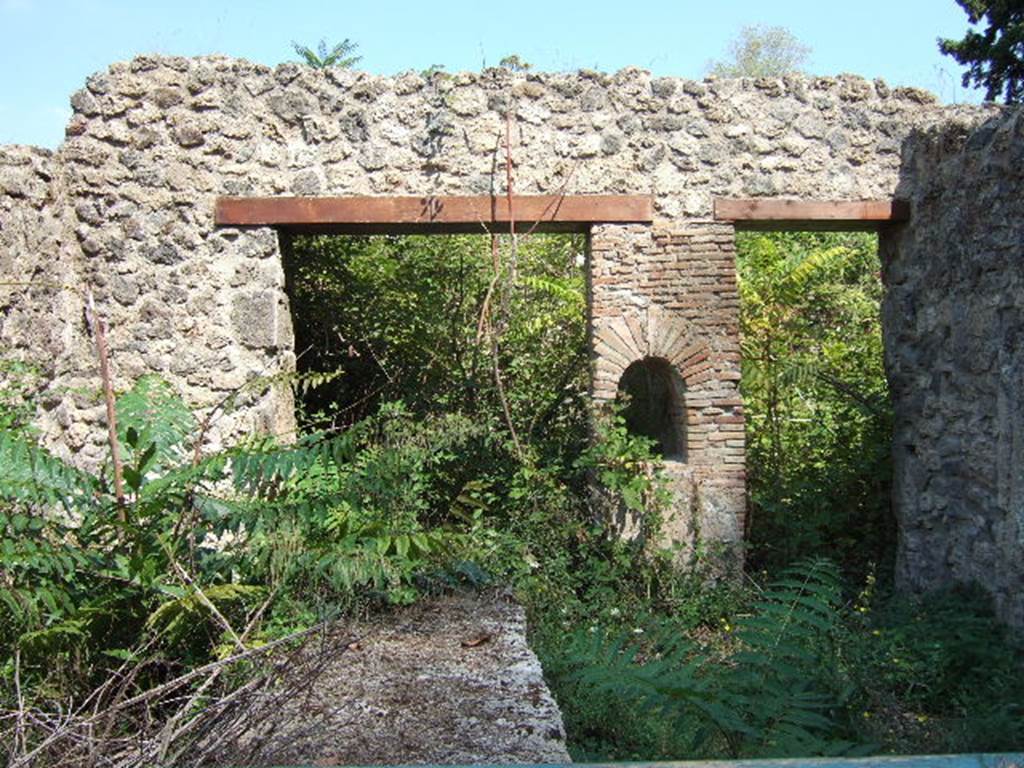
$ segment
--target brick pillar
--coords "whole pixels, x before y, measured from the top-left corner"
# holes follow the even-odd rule
[[[592,228],[590,244],[590,284],[593,400],[599,411],[615,401],[621,376],[632,363],[652,358],[670,365],[677,398],[675,417],[686,449],[665,461],[675,499],[664,529],[666,540],[690,552],[695,545],[734,544],[743,538],[745,519],[745,444],[743,406],[740,395],[739,302],[736,279],[734,231],[728,226],[702,221],[680,221],[653,225],[602,225]]]

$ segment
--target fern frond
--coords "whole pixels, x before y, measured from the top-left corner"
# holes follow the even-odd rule
[[[344,465],[356,456],[362,440],[369,426],[361,422],[340,435],[327,437],[317,434],[304,437],[292,446],[281,447],[268,440],[257,441],[234,452],[231,456],[231,469],[236,489],[249,494],[265,493],[271,487],[279,486],[290,479],[321,468]]]
[[[65,650],[84,640],[87,636],[85,629],[85,622],[81,620],[67,619],[42,629],[23,633],[18,639],[18,648],[30,658],[43,658]]]
[[[336,67],[349,68],[361,60],[361,56],[350,55],[358,48],[358,44],[346,39],[335,45],[329,50],[325,40],[321,39],[316,51],[295,42],[292,43],[293,50],[301,57],[306,64],[314,68],[321,69],[328,67]]]
[[[181,636],[193,630],[195,626],[209,620],[210,612],[207,600],[221,610],[232,604],[254,602],[266,596],[266,588],[258,585],[227,583],[203,587],[201,595],[197,589],[190,589],[184,594],[161,603],[149,616],[146,621],[146,627],[152,631],[164,633],[172,643],[179,640]]]
[[[124,453],[125,464],[136,464],[135,471],[143,475],[173,465],[179,461],[184,453],[184,441],[195,431],[196,423],[191,411],[180,396],[169,383],[154,374],[140,377],[131,389],[118,397],[116,403],[118,438]]]
[[[534,292],[557,300],[567,307],[581,307],[585,305],[585,294],[579,290],[578,280],[536,275],[523,275],[518,278],[520,283],[526,288]]]
[[[640,645],[626,635],[574,645],[575,663],[582,667],[577,679],[599,692],[610,696],[634,698],[672,719],[704,722],[698,740],[720,733],[738,756],[774,754],[822,754],[835,748],[830,736],[836,729],[829,715],[837,700],[827,683],[820,679],[821,670],[834,666],[831,639],[836,627],[841,594],[837,568],[825,559],[801,561],[768,586],[747,617],[736,620],[734,638],[738,645],[725,664],[707,664],[704,655],[675,635],[653,632]]]
[[[811,284],[832,274],[846,263],[854,253],[852,249],[844,246],[835,246],[830,248],[814,249],[809,252],[796,252],[786,261],[785,268],[786,272],[782,284],[783,295],[787,298],[794,298],[808,289]]]
[[[70,465],[39,446],[30,438],[22,433],[0,430],[0,498],[38,506],[48,506],[59,505],[69,510],[91,502],[95,493],[101,490],[100,482],[92,475]]]

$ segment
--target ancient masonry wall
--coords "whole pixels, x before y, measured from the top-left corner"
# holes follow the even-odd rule
[[[162,374],[198,408],[208,408],[249,377],[293,368],[294,348],[277,233],[270,228],[218,229],[212,219],[217,195],[377,195],[502,194],[500,142],[511,115],[516,193],[649,193],[657,217],[653,227],[597,227],[592,234],[594,393],[599,403],[612,398],[617,376],[632,361],[651,356],[669,361],[680,383],[687,445],[686,459],[671,466],[689,516],[675,531],[684,540],[699,528],[706,537],[734,541],[743,529],[743,415],[736,387],[738,375],[737,304],[731,230],[712,222],[713,197],[879,198],[892,195],[899,182],[901,145],[908,135],[950,115],[928,94],[853,77],[691,82],[628,69],[615,73],[533,74],[490,69],[480,73],[380,76],[342,70],[319,71],[289,63],[270,68],[234,59],[141,57],[94,75],[74,96],[66,143],[53,155],[18,148],[2,150],[0,166],[0,260],[17,280],[56,270],[79,288],[89,286],[110,326],[112,360],[118,388],[147,371]],[[40,423],[49,439],[86,464],[102,454],[101,420],[96,372],[74,290],[42,298],[6,287],[0,297],[0,339],[28,354],[40,345],[57,365]],[[290,400],[274,394],[253,395],[235,415],[220,422],[210,438],[252,429],[286,432],[293,426]]]
[[[904,586],[918,591],[961,582],[978,582],[993,594],[999,614],[1016,627],[1024,627],[1024,160],[1024,113],[1019,109],[977,125],[957,121],[913,136],[908,142],[901,191],[913,201],[911,224],[884,241],[886,296],[883,308],[888,373],[896,416],[894,445],[895,503],[900,531],[897,577]]]
[[[92,394],[72,390],[72,381],[95,390],[97,386],[88,342],[83,344],[77,329],[83,318],[83,296],[78,269],[78,249],[71,232],[73,215],[63,188],[63,166],[58,155],[35,147],[0,147],[0,352],[5,360],[30,360],[40,375],[34,381],[42,410],[39,421],[54,448],[70,458],[75,451],[67,446],[81,445],[104,412]],[[80,374],[87,371],[92,378],[86,385]]]

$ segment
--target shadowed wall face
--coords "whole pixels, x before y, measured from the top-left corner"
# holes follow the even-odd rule
[[[975,581],[992,593],[998,614],[1014,626],[1024,627],[1024,337],[1024,112],[1016,109],[976,127],[956,123],[916,135],[907,141],[903,185],[914,209],[910,224],[882,239],[886,289],[883,311],[887,368],[894,408],[894,502],[899,526],[897,581],[905,588],[918,591]]]

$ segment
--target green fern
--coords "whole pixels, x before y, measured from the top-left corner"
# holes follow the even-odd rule
[[[91,502],[100,485],[95,477],[72,466],[36,444],[33,438],[23,433],[3,430],[0,434],[0,499],[32,506],[43,507],[61,506],[66,510],[76,509]]]
[[[729,673],[728,691],[733,710],[754,736],[758,755],[832,754],[848,748],[849,744],[835,741],[832,735],[836,729],[829,712],[838,704],[836,685],[832,677],[837,666],[835,638],[840,616],[841,586],[836,566],[826,559],[809,559],[785,570],[778,579],[770,584],[755,605],[751,616],[737,620],[736,640],[741,648],[731,657],[735,665]]]
[[[130,462],[139,451],[147,451],[152,445],[155,452],[153,468],[158,469],[179,456],[177,452],[185,440],[196,428],[196,421],[179,394],[165,381],[157,376],[143,376],[126,392],[117,399],[118,436],[122,447],[126,452],[125,461]]]
[[[816,559],[800,562],[767,587],[748,615],[737,621],[730,654],[723,660],[713,658],[708,651],[672,634],[672,629],[656,628],[643,634],[640,640],[629,634],[607,640],[595,635],[578,635],[571,656],[580,669],[578,681],[604,694],[632,700],[696,733],[691,747],[698,755],[717,744],[735,757],[762,757],[780,755],[838,754],[850,751],[853,745],[835,736],[840,730],[832,715],[842,696],[834,678],[836,666],[835,634],[839,620],[840,588],[836,567],[828,561]]]
[[[834,275],[845,266],[854,253],[852,249],[842,246],[813,250],[807,253],[795,252],[781,263],[781,275],[773,284],[774,300],[789,304],[796,302],[807,290]]]
[[[86,632],[86,622],[80,619],[66,619],[40,629],[23,633],[18,640],[18,648],[28,659],[42,658],[62,652],[81,644],[88,636]]]
[[[198,627],[211,625],[211,604],[224,614],[237,605],[248,605],[266,597],[267,590],[259,585],[227,583],[207,586],[202,589],[202,594],[194,587],[161,603],[147,618],[145,623],[146,629],[163,634],[170,644],[180,643],[196,631]]]
[[[293,42],[292,46],[294,51],[301,57],[304,63],[314,68],[321,69],[330,67],[351,68],[363,58],[357,55],[352,55],[358,47],[357,43],[351,42],[348,38],[328,49],[326,40],[320,39],[316,50]]]

